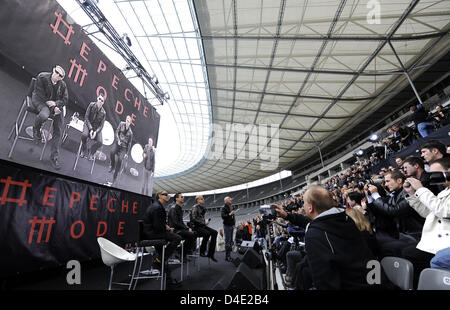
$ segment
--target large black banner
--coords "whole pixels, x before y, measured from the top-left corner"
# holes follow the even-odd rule
[[[75,23],[55,0],[30,1],[26,0],[6,0],[1,3],[0,18],[0,83],[0,98],[7,99],[2,101],[1,130],[0,145],[2,150],[0,157],[4,159],[59,173],[103,184],[113,182],[113,173],[109,173],[110,155],[117,143],[117,138],[114,133],[119,124],[130,117],[133,137],[127,156],[120,154],[123,159],[122,164],[118,169],[119,175],[113,186],[144,194],[144,181],[143,150],[149,139],[153,139],[153,146],[157,146],[160,117],[154,108],[123,74],[101,51],[86,34],[79,25]],[[61,141],[58,158],[61,168],[57,170],[49,159],[52,152],[52,140],[48,144],[41,159],[40,155],[43,145],[37,145],[20,139],[12,150],[12,145],[15,135],[8,135],[18,114],[30,80],[42,72],[51,72],[57,64],[65,70],[64,80],[68,90],[68,102],[63,112],[63,123],[61,127]],[[106,119],[102,131],[102,146],[97,153],[97,161],[94,165],[85,157],[77,162],[77,154],[83,130],[84,117],[89,104],[96,101],[99,94],[105,95],[103,107],[106,113]],[[37,115],[29,113],[20,134],[33,137],[33,126]],[[17,76],[18,71],[29,78],[20,80]],[[51,139],[51,128],[48,134],[43,131],[43,135]],[[94,142],[88,139],[89,146]],[[42,129],[47,128],[44,122]],[[14,64],[16,68],[10,69]]]
[[[0,161],[0,277],[64,265],[71,260],[85,261],[100,258],[100,252],[96,238],[103,237],[123,247],[128,243],[136,242],[137,235],[137,220],[141,218],[152,199],[147,196],[134,194],[129,192],[117,190],[110,190],[104,187],[77,182],[40,173],[34,169],[12,165],[4,161]]]

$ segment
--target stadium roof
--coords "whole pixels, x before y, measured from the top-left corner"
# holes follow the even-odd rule
[[[172,145],[172,151],[178,155],[164,171],[158,170],[154,190],[164,189],[173,192],[190,192],[215,189],[249,182],[275,173],[303,160],[319,156],[319,148],[325,148],[345,134],[357,134],[357,123],[376,121],[369,118],[365,120],[362,116],[369,116],[383,106],[402,89],[409,85],[405,70],[415,79],[449,51],[450,8],[449,1],[333,1],[325,0],[303,1],[265,0],[256,1],[206,0],[187,1],[183,0],[146,1],[114,0],[114,4],[121,12],[122,20],[129,21],[130,37],[138,42],[141,51],[136,53],[158,77],[173,99],[164,107],[172,116],[162,120],[160,138],[164,133],[164,124],[177,124],[180,146]],[[259,129],[259,140],[250,135],[235,135],[231,125],[242,125],[241,131]],[[109,20],[116,27],[119,20]]]

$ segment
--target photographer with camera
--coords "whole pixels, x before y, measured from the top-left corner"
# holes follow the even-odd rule
[[[422,229],[424,222],[423,218],[409,206],[408,202],[404,197],[408,194],[403,190],[404,174],[399,170],[396,169],[385,174],[385,185],[391,193],[388,198],[382,198],[378,192],[378,188],[374,185],[368,185],[368,189],[371,195],[367,197],[373,202],[368,204],[369,209],[372,211],[376,218],[375,228],[377,241],[379,245],[382,256],[400,256],[403,248],[412,243],[416,244],[420,239]]]
[[[424,164],[423,160],[419,157],[409,156],[404,161],[402,167],[406,177],[411,177],[416,179],[420,181],[422,185],[432,191],[433,194],[436,195],[441,191],[440,187],[436,185],[430,185],[430,173],[425,172]]]
[[[368,261],[374,259],[373,255],[355,224],[345,213],[343,209],[337,208],[329,192],[321,186],[311,185],[304,195],[304,208],[306,216],[299,214],[289,214],[279,205],[274,205],[275,209],[279,216],[287,219],[292,223],[306,229],[305,242],[307,257],[299,263],[302,267],[300,274],[296,273],[302,278],[297,278],[297,287],[308,289],[314,287],[321,290],[330,289],[361,289],[369,287],[366,278],[367,272],[366,265]]]
[[[444,108],[443,109],[442,105],[437,105],[436,107],[436,111],[433,115],[434,121],[437,128],[443,127],[449,124],[450,122],[450,113],[449,108],[448,106]]]
[[[404,185],[404,189],[410,196],[406,198],[409,203],[422,217],[426,218],[422,233],[422,237],[417,245],[416,251],[423,255],[425,262],[427,258],[431,259],[437,252],[442,250],[444,251],[436,255],[433,259],[432,263],[439,268],[446,268],[450,269],[450,236],[450,158],[446,157],[430,162],[430,182],[443,184],[446,187],[436,196],[418,180],[413,178],[408,178]]]

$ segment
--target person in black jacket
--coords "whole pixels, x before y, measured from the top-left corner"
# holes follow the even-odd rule
[[[143,185],[141,191],[142,194],[147,195],[152,195],[153,182],[155,167],[155,149],[153,145],[153,138],[148,138],[148,144],[145,145],[143,152],[143,160],[144,164],[143,175]]]
[[[100,94],[97,98],[97,102],[91,102],[86,110],[83,131],[81,138],[82,144],[80,157],[87,157],[92,161],[96,152],[101,146],[103,142],[102,137],[102,131],[104,123],[106,116],[106,112],[103,107],[104,101],[104,96]],[[90,154],[86,154],[87,150],[87,139],[95,140],[95,143],[91,147],[89,153]]]
[[[304,208],[306,216],[299,214],[292,213],[288,215],[280,205],[275,205],[277,213],[295,225],[306,228],[305,242],[306,252],[306,259],[313,286],[319,290],[334,289],[369,289],[370,285],[367,280],[368,269],[366,267],[369,261],[375,259],[364,238],[351,218],[347,216],[343,209],[334,207],[334,202],[329,192],[321,186],[314,185],[309,187],[304,196]]]
[[[436,111],[433,115],[433,119],[434,118],[437,124],[437,127],[442,127],[448,125],[450,122],[450,118],[449,116],[450,114],[448,105],[446,108],[441,107],[443,106],[442,105],[438,105],[437,107],[436,105]]]
[[[437,196],[441,190],[443,190],[440,186],[434,185],[430,185],[430,174],[425,171],[424,161],[420,157],[408,156],[404,161],[402,165],[404,173],[405,173],[406,177],[412,177],[420,181],[423,186],[428,188],[433,194]]]
[[[428,120],[428,112],[427,112],[422,104],[417,104],[419,105],[414,105],[410,107],[410,111],[414,114],[413,115],[412,117],[415,124],[415,126],[417,130],[424,139],[426,137],[433,132],[433,123]]]
[[[115,137],[116,139],[111,152],[110,153],[110,167],[109,171],[110,173],[114,171],[113,180],[112,184],[114,184],[121,169],[122,158],[127,159],[132,145],[133,133],[131,127],[131,116],[128,115],[125,122],[120,122],[115,132]]]
[[[200,246],[200,256],[204,257],[208,257],[215,262],[217,262],[217,260],[214,256],[216,246],[217,236],[218,232],[208,226],[210,222],[209,218],[207,222],[205,219],[206,210],[204,206],[204,199],[202,195],[199,195],[195,197],[196,204],[193,207],[191,211],[190,218],[190,222],[195,233],[199,237],[203,237],[202,242]],[[207,254],[206,252],[205,254],[208,243],[208,240],[210,240]]]
[[[441,158],[450,156],[448,153],[447,155],[447,149],[446,145],[436,140],[428,140],[425,144],[420,147],[421,152],[421,156],[424,160],[424,162],[429,164],[429,163],[433,161]]]
[[[241,223],[239,223],[236,231],[235,238],[235,243],[237,247],[240,247],[241,243],[245,240],[245,236],[246,236],[244,225]]]
[[[185,249],[183,254],[184,256],[192,254],[194,252],[196,245],[196,237],[191,228],[188,227],[183,221],[183,216],[182,205],[184,201],[184,196],[180,193],[176,193],[174,197],[175,203],[173,206],[171,206],[168,212],[168,225],[173,228],[174,228],[174,232],[181,236],[185,240]]]
[[[181,238],[178,234],[174,233],[174,229],[166,224],[166,212],[163,205],[168,202],[169,198],[167,191],[162,190],[156,194],[156,201],[150,206],[146,210],[144,218],[144,235],[148,240],[163,239],[167,241],[165,253],[165,264],[167,264],[169,258],[180,243]],[[162,252],[162,246],[155,246],[158,256],[156,259],[156,264],[161,264]],[[175,284],[170,275],[169,269],[166,266],[164,269],[167,273],[168,283]]]
[[[225,203],[221,210],[221,216],[223,220],[223,226],[225,242],[226,261],[233,261],[231,254],[233,246],[233,235],[235,223],[235,211],[232,206],[232,199],[228,196],[223,199]]]
[[[393,124],[392,129],[394,132],[394,139],[399,143],[401,143],[402,147],[406,147],[412,144],[414,139],[414,134],[412,130],[408,126],[402,127]]]
[[[53,136],[51,140],[51,151],[50,160],[53,167],[57,170],[61,168],[58,160],[60,145],[60,138],[64,120],[63,117],[63,108],[68,104],[68,92],[66,84],[63,80],[65,76],[65,71],[61,66],[57,65],[52,70],[52,72],[43,72],[39,73],[36,79],[36,83],[31,98],[32,104],[39,113],[36,118],[33,128],[33,137],[36,142],[40,142],[42,140],[41,129],[43,124],[49,117],[53,118]]]
[[[412,243],[417,243],[420,241],[424,220],[409,204],[405,197],[407,194],[403,189],[403,183],[406,176],[397,169],[385,173],[385,184],[391,193],[387,199],[383,199],[378,193],[377,187],[373,185],[368,186],[373,201],[367,205],[376,217],[383,216],[391,219],[396,227],[387,234],[383,234],[377,228],[376,233],[376,237],[380,247],[380,250],[383,256],[400,256],[402,249]]]

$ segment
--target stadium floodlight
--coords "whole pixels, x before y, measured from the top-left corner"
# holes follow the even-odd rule
[[[364,155],[364,151],[361,149],[358,150],[353,154],[358,157],[360,156],[363,156]]]
[[[374,142],[378,142],[380,140],[380,136],[379,135],[375,133],[376,134],[372,134],[369,138],[370,141],[376,143]]]

